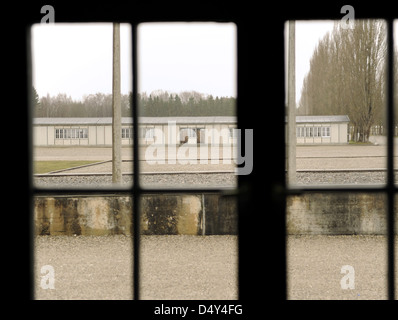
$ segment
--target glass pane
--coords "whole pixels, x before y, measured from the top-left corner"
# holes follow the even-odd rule
[[[71,24],[36,24],[31,29],[33,84],[32,92],[33,136],[34,184],[39,187],[75,187],[112,185],[112,140],[112,97],[113,25],[109,23]],[[131,129],[132,125],[130,100],[131,96],[131,26],[127,24],[120,24],[120,53],[121,95],[120,99],[121,119],[121,148],[122,186],[132,185],[132,142]]]
[[[141,199],[141,295],[141,299],[238,299],[238,278],[237,201],[235,197],[228,197],[217,194],[182,194],[178,195],[144,194]],[[133,252],[132,243],[132,197],[117,195],[109,196],[76,196],[37,196],[34,200],[34,215],[35,237],[34,255],[35,259],[35,299],[132,299]]]
[[[140,149],[141,182],[144,187],[191,187],[198,186],[235,187],[237,183],[235,172],[237,165],[238,135],[236,113],[236,26],[232,23],[145,23],[138,26],[138,69],[139,81],[138,85],[139,97],[138,103],[140,119],[139,137]]]
[[[289,196],[287,202],[287,241],[288,299],[297,300],[315,299],[326,300],[362,300],[387,299],[387,250],[386,227],[386,198],[384,194],[364,193],[310,193],[299,196]]]
[[[91,197],[77,196],[70,197],[63,196],[53,197],[34,197],[34,221],[35,233],[34,256],[34,295],[36,300],[67,300],[106,299],[119,300],[132,299],[132,277],[133,273],[132,256],[133,250],[131,232],[132,203],[130,197],[122,196]]]
[[[140,272],[141,286],[140,293],[142,299],[189,300],[199,300],[238,299],[238,271],[237,202],[235,197],[226,197],[219,194],[187,194],[169,195],[161,194],[143,195],[141,205],[142,209],[141,224],[141,261]]]
[[[386,85],[385,69],[386,63],[386,22],[379,20],[356,20],[352,26],[344,26],[340,21],[295,21],[295,36],[287,23],[285,28],[286,44],[286,106],[292,106],[286,109],[287,180],[290,185],[349,184],[384,184],[386,180],[386,123],[385,119]]]

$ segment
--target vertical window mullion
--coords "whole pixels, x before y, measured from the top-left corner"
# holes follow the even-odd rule
[[[132,129],[133,137],[133,184],[132,188],[133,198],[133,215],[132,219],[133,223],[133,295],[135,301],[140,299],[140,248],[140,195],[141,191],[139,183],[139,144],[138,134],[139,130],[138,113],[138,99],[137,95],[138,83],[138,74],[137,69],[138,65],[137,60],[137,28],[138,24],[136,22],[132,28],[132,75],[133,73],[132,82],[132,109],[133,125]]]
[[[387,195],[388,200],[387,211],[387,218],[388,264],[388,299],[394,301],[395,297],[394,264],[395,264],[394,239],[395,235],[394,226],[394,203],[395,193],[394,160],[394,91],[393,93],[394,85],[393,63],[394,59],[393,38],[393,20],[389,19],[387,22],[387,68],[387,128],[388,126],[387,135]]]

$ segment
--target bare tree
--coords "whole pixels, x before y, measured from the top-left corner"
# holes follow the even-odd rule
[[[354,128],[354,133],[352,138],[356,141],[366,142],[369,138],[371,126],[378,122],[382,121],[382,115],[384,102],[386,38],[386,27],[384,22],[377,20],[356,20],[354,29],[343,29],[337,22],[331,34],[327,34],[319,43],[311,59],[310,70],[303,83],[302,94],[299,104],[300,114],[348,114],[351,120],[351,124]]]
[[[368,142],[371,127],[382,112],[384,96],[383,91],[385,80],[385,67],[386,39],[385,26],[383,22],[372,20],[362,20],[356,22],[353,30],[347,29],[347,41],[344,42],[347,48],[347,53],[344,57],[344,65],[347,71],[345,74],[348,78],[348,84],[350,109],[350,117],[354,124],[356,130],[355,141]]]

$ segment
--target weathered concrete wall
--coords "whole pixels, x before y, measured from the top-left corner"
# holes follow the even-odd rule
[[[368,194],[354,193],[309,193],[298,196],[289,196],[287,200],[287,207],[286,226],[288,234],[324,234],[328,235],[349,234],[386,234],[387,227],[386,210],[386,198],[383,194],[373,193]],[[158,235],[175,234],[198,235],[238,234],[237,202],[235,197],[224,197],[218,194],[157,194],[155,195],[142,195],[141,200],[141,233],[149,235],[154,234]],[[69,196],[57,197],[41,196],[35,198],[34,219],[36,235],[93,235],[132,234],[132,198],[128,196],[117,196]],[[396,230],[398,233],[398,213],[396,219]]]
[[[142,195],[141,200],[141,234],[182,234],[191,235],[214,234],[237,234],[237,208],[236,199],[231,197],[223,197],[218,194],[188,194],[184,195],[158,194],[154,195]],[[69,196],[57,197],[41,196],[35,198],[34,219],[35,233],[39,235],[102,235],[123,234],[128,235],[132,234],[132,198],[127,196]]]
[[[156,234],[160,235],[165,234],[180,234],[197,235],[202,234],[202,206],[201,195],[154,195],[150,196],[143,196],[141,200],[142,213],[141,228],[143,234]]]
[[[217,195],[206,195],[204,198],[204,206],[205,210],[204,214],[205,226],[205,233],[208,235],[219,235],[234,234],[238,234],[237,213],[238,212],[237,201],[232,201],[236,199],[228,197],[220,197]]]
[[[286,225],[288,234],[325,234],[329,235],[346,234],[386,234],[387,230],[387,207],[385,195],[376,193],[365,194],[357,193],[330,193],[324,194],[315,193],[311,194],[305,194],[298,196],[288,196],[287,207]],[[396,218],[396,227],[398,218]]]
[[[36,234],[41,235],[99,235],[122,234],[130,234],[132,229],[131,226],[131,216],[132,204],[130,197],[37,197],[35,200],[34,217],[35,229]]]

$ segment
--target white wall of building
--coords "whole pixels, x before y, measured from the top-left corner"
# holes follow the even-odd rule
[[[300,123],[302,124],[297,124],[296,128],[297,144],[341,144],[348,143],[348,123]]]
[[[229,130],[237,127],[235,124],[180,124],[172,126],[165,124],[159,124],[153,125],[139,125],[143,130],[140,134],[139,140],[140,144],[151,144],[155,143],[164,144],[168,144],[172,143],[179,144],[184,140],[184,143],[193,144],[199,143],[214,144],[219,144],[220,142],[224,144],[233,144],[237,142],[236,133]],[[81,126],[59,125],[33,125],[34,146],[71,146],[75,145],[102,146],[112,146],[112,125],[93,125]],[[84,129],[87,131],[87,138],[76,137],[70,138],[56,136],[56,130],[67,129]],[[131,126],[122,126],[122,130],[126,129],[122,138],[122,145],[129,145],[133,144],[132,133],[128,130],[132,130]],[[187,135],[187,140],[184,139]]]

